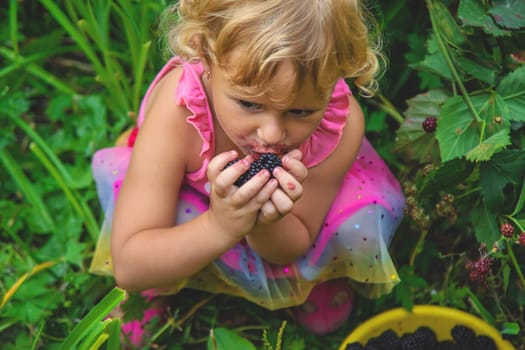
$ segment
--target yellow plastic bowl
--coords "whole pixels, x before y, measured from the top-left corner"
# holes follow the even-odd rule
[[[421,326],[426,326],[434,330],[439,341],[452,339],[450,332],[453,327],[458,324],[464,325],[470,328],[478,335],[482,334],[491,337],[495,342],[499,350],[511,350],[516,348],[511,343],[503,339],[500,333],[494,328],[483,320],[468,313],[455,309],[445,307],[430,305],[420,305],[414,307],[412,314],[403,308],[399,308],[384,312],[373,317],[365,322],[355,329],[344,341],[339,350],[344,350],[348,344],[355,342],[360,342],[363,346],[370,339],[378,336],[388,329],[392,329],[399,335],[413,332]]]

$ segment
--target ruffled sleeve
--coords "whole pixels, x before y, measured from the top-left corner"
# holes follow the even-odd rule
[[[199,170],[186,174],[186,178],[191,181],[198,182],[206,178],[205,173],[209,162],[213,156],[214,148],[214,142],[213,123],[212,116],[205,91],[201,83],[200,78],[204,70],[202,63],[184,63],[184,68],[180,78],[176,94],[176,103],[188,109],[192,113],[185,120],[196,129],[201,137],[202,147],[199,154],[202,156],[203,162]]]
[[[316,166],[329,156],[337,146],[340,141],[346,122],[349,110],[349,97],[351,93],[344,79],[340,79],[336,84],[330,100],[326,109],[325,115],[320,124],[314,132],[299,148],[303,154],[303,162],[308,168]]]

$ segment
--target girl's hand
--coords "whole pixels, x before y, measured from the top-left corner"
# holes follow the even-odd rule
[[[282,160],[282,167],[278,167],[273,171],[273,175],[280,185],[272,194],[270,200],[265,203],[262,207],[258,217],[258,222],[268,224],[277,221],[292,211],[297,200],[302,196],[303,190],[302,184],[307,177],[308,171],[304,164],[301,162],[302,154],[298,149],[291,151],[284,156]]]
[[[249,156],[242,159],[226,169],[224,169],[227,163],[237,158],[237,153],[233,151],[219,154],[210,161],[207,170],[207,177],[211,184],[209,213],[214,225],[215,225],[223,232],[227,234],[234,235],[236,239],[240,240],[251,231],[257,220],[260,211],[265,204],[269,202],[279,184],[277,179],[270,179],[270,174],[266,169],[260,172],[241,187],[234,186],[234,183],[244,172],[248,170],[253,159]]]

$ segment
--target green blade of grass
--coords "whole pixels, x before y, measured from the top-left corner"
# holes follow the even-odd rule
[[[54,1],[50,0],[39,0],[47,9],[50,13],[77,44],[93,65],[96,72],[99,74],[104,71],[103,66],[91,46],[89,42],[67,17],[61,9],[56,5]]]
[[[54,231],[56,227],[55,223],[47,208],[37,192],[31,182],[17,164],[16,160],[12,158],[5,148],[0,150],[0,161],[16,183],[20,190],[28,201],[32,204],[36,212],[36,214],[40,216],[45,224],[45,229],[48,231]]]
[[[103,322],[98,322],[91,328],[89,332],[81,343],[77,348],[77,350],[98,350],[102,344],[104,344],[108,338],[108,334],[104,331],[108,325],[112,320],[104,320]]]
[[[16,54],[17,52],[17,55],[19,51],[18,40],[18,22],[17,17],[18,7],[17,5],[18,1],[16,0],[10,0],[9,3],[9,28],[10,34],[11,44]]]
[[[77,344],[102,320],[104,316],[108,315],[110,311],[124,299],[125,295],[125,291],[116,287],[115,287],[91,310],[71,332],[60,346],[59,350],[66,350],[75,349]]]
[[[69,173],[65,168],[62,163],[40,135],[24,121],[20,118],[16,116],[9,115],[10,119],[19,127],[21,128],[28,137],[42,149],[46,156],[50,160],[60,173],[65,180],[68,185],[71,185],[73,182]]]
[[[23,57],[18,55],[14,52],[3,47],[0,47],[0,54],[6,58],[14,62],[21,67],[25,65],[25,70],[37,78],[43,81],[61,91],[67,94],[74,95],[76,92],[56,77],[35,64],[31,64],[28,60]],[[1,70],[2,75],[10,72],[8,69],[5,73],[4,71],[7,67]],[[35,59],[41,59],[38,55]]]
[[[29,147],[30,149],[53,177],[66,196],[68,200],[72,205],[74,209],[84,222],[93,240],[96,241],[99,233],[99,228],[90,210],[86,206],[81,204],[80,198],[79,194],[68,185],[67,180],[59,170],[52,163],[44,153],[41,148],[34,143],[31,143]]]
[[[109,334],[109,336],[106,348],[108,350],[119,350],[121,347],[120,343],[121,329],[121,321],[118,317],[112,320],[112,322],[108,325],[107,329]]]

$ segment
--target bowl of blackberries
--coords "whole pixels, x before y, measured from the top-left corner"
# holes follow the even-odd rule
[[[386,311],[373,317],[354,329],[342,344],[339,350],[487,350],[508,350],[515,349],[511,343],[503,339],[500,333],[493,327],[482,319],[463,311],[451,308],[431,305],[417,305],[411,311],[401,308]]]

